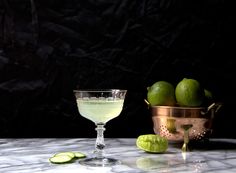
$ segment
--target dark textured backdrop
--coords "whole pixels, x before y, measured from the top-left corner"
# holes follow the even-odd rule
[[[236,137],[234,131],[235,124],[234,117],[235,85],[233,72],[236,65],[233,60],[235,56],[235,18],[233,14],[233,4],[228,4],[223,0],[187,0],[183,1],[175,0],[84,0],[0,0],[0,137],[95,137],[94,124],[79,116],[76,106],[73,89],[82,88],[116,88],[129,89],[123,112],[120,116],[107,124],[105,136],[110,137],[136,137],[141,134],[148,133],[153,133],[150,114],[143,100],[146,96],[146,87],[159,80],[171,81],[174,85],[184,77],[195,78],[212,91],[218,101],[225,103],[214,122],[214,137]]]

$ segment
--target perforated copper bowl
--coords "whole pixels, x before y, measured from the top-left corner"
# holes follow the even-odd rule
[[[183,107],[161,106],[151,106],[150,108],[152,116],[153,126],[153,128],[155,133],[167,138],[170,141],[179,141],[179,142],[183,141],[184,131],[183,126],[187,125],[191,127],[189,130],[189,140],[198,140],[206,138],[209,138],[212,133],[212,125],[215,114],[221,106],[221,104],[218,104],[214,103],[207,108],[203,107]]]

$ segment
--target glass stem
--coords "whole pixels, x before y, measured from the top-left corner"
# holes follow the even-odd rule
[[[98,158],[103,158],[104,156],[103,157],[105,145],[104,140],[104,130],[105,132],[104,124],[97,124],[97,129],[96,127],[97,135],[95,146],[95,151],[97,159]]]

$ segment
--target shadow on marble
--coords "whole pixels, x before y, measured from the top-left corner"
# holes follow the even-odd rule
[[[231,141],[202,141],[200,142],[193,142],[189,144],[190,149],[195,150],[220,150],[235,149],[236,151],[236,143],[235,143]]]
[[[188,147],[190,151],[195,150],[204,150],[202,151],[209,150],[220,150],[235,149],[236,151],[236,142],[233,141],[235,140],[229,140],[231,139],[226,140],[218,139],[212,139],[210,140],[194,141],[190,141]],[[181,149],[183,145],[183,142],[170,142],[169,145],[174,148],[182,150]]]

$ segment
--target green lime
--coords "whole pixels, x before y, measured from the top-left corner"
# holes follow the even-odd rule
[[[136,143],[137,147],[147,152],[156,153],[162,153],[166,151],[168,147],[168,140],[166,138],[159,136],[161,135],[151,134],[147,134],[145,135],[141,135],[137,138]]]
[[[171,83],[164,81],[157,81],[159,82],[155,82],[151,87],[148,87],[147,98],[147,99],[151,106],[171,106],[175,105],[175,91],[174,87]]]
[[[182,106],[196,107],[201,105],[203,103],[204,97],[204,90],[201,86],[199,82],[197,81],[198,80],[185,78],[179,82],[176,87],[175,92],[176,100],[179,105]]]

